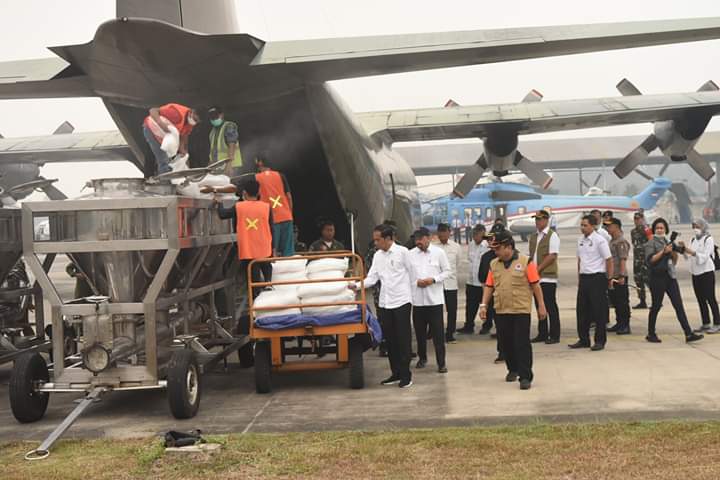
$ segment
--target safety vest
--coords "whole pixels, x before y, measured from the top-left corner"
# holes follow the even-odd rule
[[[220,128],[214,127],[211,130],[209,134],[210,152],[209,158],[210,164],[228,158],[228,153],[229,147],[225,141],[225,130],[230,123],[236,126],[233,122],[224,121]],[[231,161],[231,167],[238,168],[242,167],[242,159],[239,145],[235,150],[234,155]]]
[[[187,119],[188,113],[191,109],[183,105],[174,103],[169,103],[158,108],[161,117],[164,118],[174,125],[181,137],[189,136],[192,131],[193,126],[188,123]],[[144,120],[144,124],[154,135],[158,142],[162,142],[165,133],[149,114]]]
[[[260,186],[260,200],[269,204],[272,210],[273,220],[275,224],[293,220],[293,216],[285,190],[282,178],[278,172],[269,169],[256,174],[256,180]]]
[[[492,272],[494,285],[493,298],[495,311],[499,314],[528,314],[531,312],[533,295],[530,285],[527,279],[527,267],[529,260],[527,256],[519,255],[517,259],[513,260],[509,268],[505,268],[504,263],[498,258],[491,261],[490,268]]]
[[[549,255],[549,245],[552,234],[558,235],[550,229],[548,232],[538,244],[537,240],[538,236],[537,232],[530,235],[529,242],[529,247],[530,259],[534,258],[536,248],[537,250],[537,265],[539,266],[544,260],[547,255]],[[542,276],[541,277],[557,279],[558,277],[558,269],[557,256],[554,261],[549,264],[543,271],[538,273]]]
[[[272,256],[272,238],[269,221],[270,213],[270,209],[266,202],[249,200],[247,201],[237,202],[235,206],[237,221],[236,226],[238,257],[242,260],[265,258]]]

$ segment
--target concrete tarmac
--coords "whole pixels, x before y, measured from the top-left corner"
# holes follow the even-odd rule
[[[650,344],[645,341],[648,310],[634,310],[631,322],[633,334],[625,337],[609,334],[605,351],[570,350],[566,344],[576,342],[575,315],[576,282],[575,231],[563,231],[560,264],[561,276],[558,291],[562,332],[560,345],[533,344],[535,381],[530,391],[521,391],[517,383],[505,383],[505,366],[494,364],[496,342],[486,335],[458,335],[459,343],[448,346],[448,374],[436,373],[431,342],[428,347],[430,363],[424,370],[413,369],[413,386],[407,390],[378,384],[389,372],[387,359],[379,357],[376,351],[365,352],[365,390],[349,390],[347,370],[274,375],[272,394],[256,395],[252,369],[241,369],[237,363],[230,363],[227,372],[220,368],[204,377],[202,404],[196,418],[180,421],[170,416],[165,391],[118,392],[106,395],[101,402],[91,407],[68,432],[67,437],[105,437],[120,438],[149,436],[172,429],[188,430],[198,428],[207,433],[282,432],[292,431],[399,428],[462,425],[519,424],[538,422],[668,419],[720,419],[720,335],[706,335],[706,339],[688,346],[667,298],[658,322],[658,332],[664,343]],[[11,415],[7,391],[11,365],[0,366],[0,440],[41,440],[72,410],[79,394],[52,394],[46,417],[35,424],[21,425]],[[700,325],[699,311],[692,290],[687,266],[681,258],[678,270],[685,306],[693,328]],[[464,294],[461,286],[458,328],[464,323]],[[527,243],[518,243],[520,251],[526,253]],[[631,305],[637,303],[637,297],[631,290]],[[59,265],[55,275],[63,274]]]

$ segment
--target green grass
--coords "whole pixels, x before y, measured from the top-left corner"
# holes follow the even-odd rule
[[[159,439],[60,441],[47,460],[36,462],[23,461],[23,453],[37,445],[24,442],[0,444],[0,469],[3,479],[107,479],[154,478],[186,480],[216,478],[244,479],[261,478],[303,478],[343,480],[347,478],[409,478],[414,479],[441,478],[524,479],[673,479],[720,479],[720,423],[667,423],[630,423],[551,425],[542,424],[518,427],[423,429],[376,432],[337,432],[209,436],[208,440],[222,444],[221,452],[209,455],[165,455]]]

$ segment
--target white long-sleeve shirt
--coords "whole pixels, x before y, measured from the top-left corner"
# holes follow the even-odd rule
[[[395,243],[386,252],[380,249],[374,254],[372,264],[364,283],[365,288],[372,286],[381,281],[379,300],[379,308],[391,309],[399,307],[412,302],[411,281],[412,266],[409,257],[408,249]]]
[[[448,240],[448,242],[444,244],[441,242],[435,242],[432,244],[443,250],[447,257],[450,267],[452,273],[443,283],[444,290],[457,290],[458,288],[457,273],[459,269],[460,253],[461,246],[452,240]]]
[[[691,275],[699,275],[707,272],[714,271],[714,264],[712,256],[714,255],[714,239],[708,235],[704,235],[699,239],[693,237],[690,243],[690,249],[697,253],[693,256],[689,256],[689,267]]]
[[[411,275],[411,282],[412,300],[413,306],[432,306],[444,304],[443,282],[451,273],[450,266],[445,252],[441,249],[431,244],[426,252],[416,247],[409,251],[410,262],[412,266]],[[418,287],[416,282],[420,279],[426,279],[428,278],[434,279],[435,283],[426,287]]]
[[[474,240],[469,244],[468,249],[469,272],[467,284],[480,287],[484,284],[478,277],[480,263],[482,255],[489,250],[488,242],[484,240],[478,245]]]

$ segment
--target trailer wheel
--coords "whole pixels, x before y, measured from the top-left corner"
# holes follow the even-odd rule
[[[271,390],[271,371],[272,369],[271,346],[270,342],[265,341],[261,341],[255,343],[255,362],[254,366],[255,372],[255,376],[256,392],[260,394],[269,393]]]
[[[178,419],[182,419],[191,418],[195,416],[199,408],[201,393],[200,373],[197,361],[193,352],[187,349],[183,349],[173,353],[170,361],[167,380],[168,398],[170,409],[173,416]]]
[[[49,393],[35,391],[36,383],[40,381],[49,382],[49,374],[46,362],[39,353],[26,353],[16,358],[11,374],[9,388],[10,404],[12,413],[19,422],[24,423],[35,422],[43,417],[47,409],[49,398]]]
[[[253,367],[254,363],[253,342],[249,342],[244,345],[238,350],[239,361],[241,368],[248,368]]]
[[[353,337],[349,341],[349,373],[350,389],[360,389],[364,388],[364,376],[363,353],[363,345]]]

